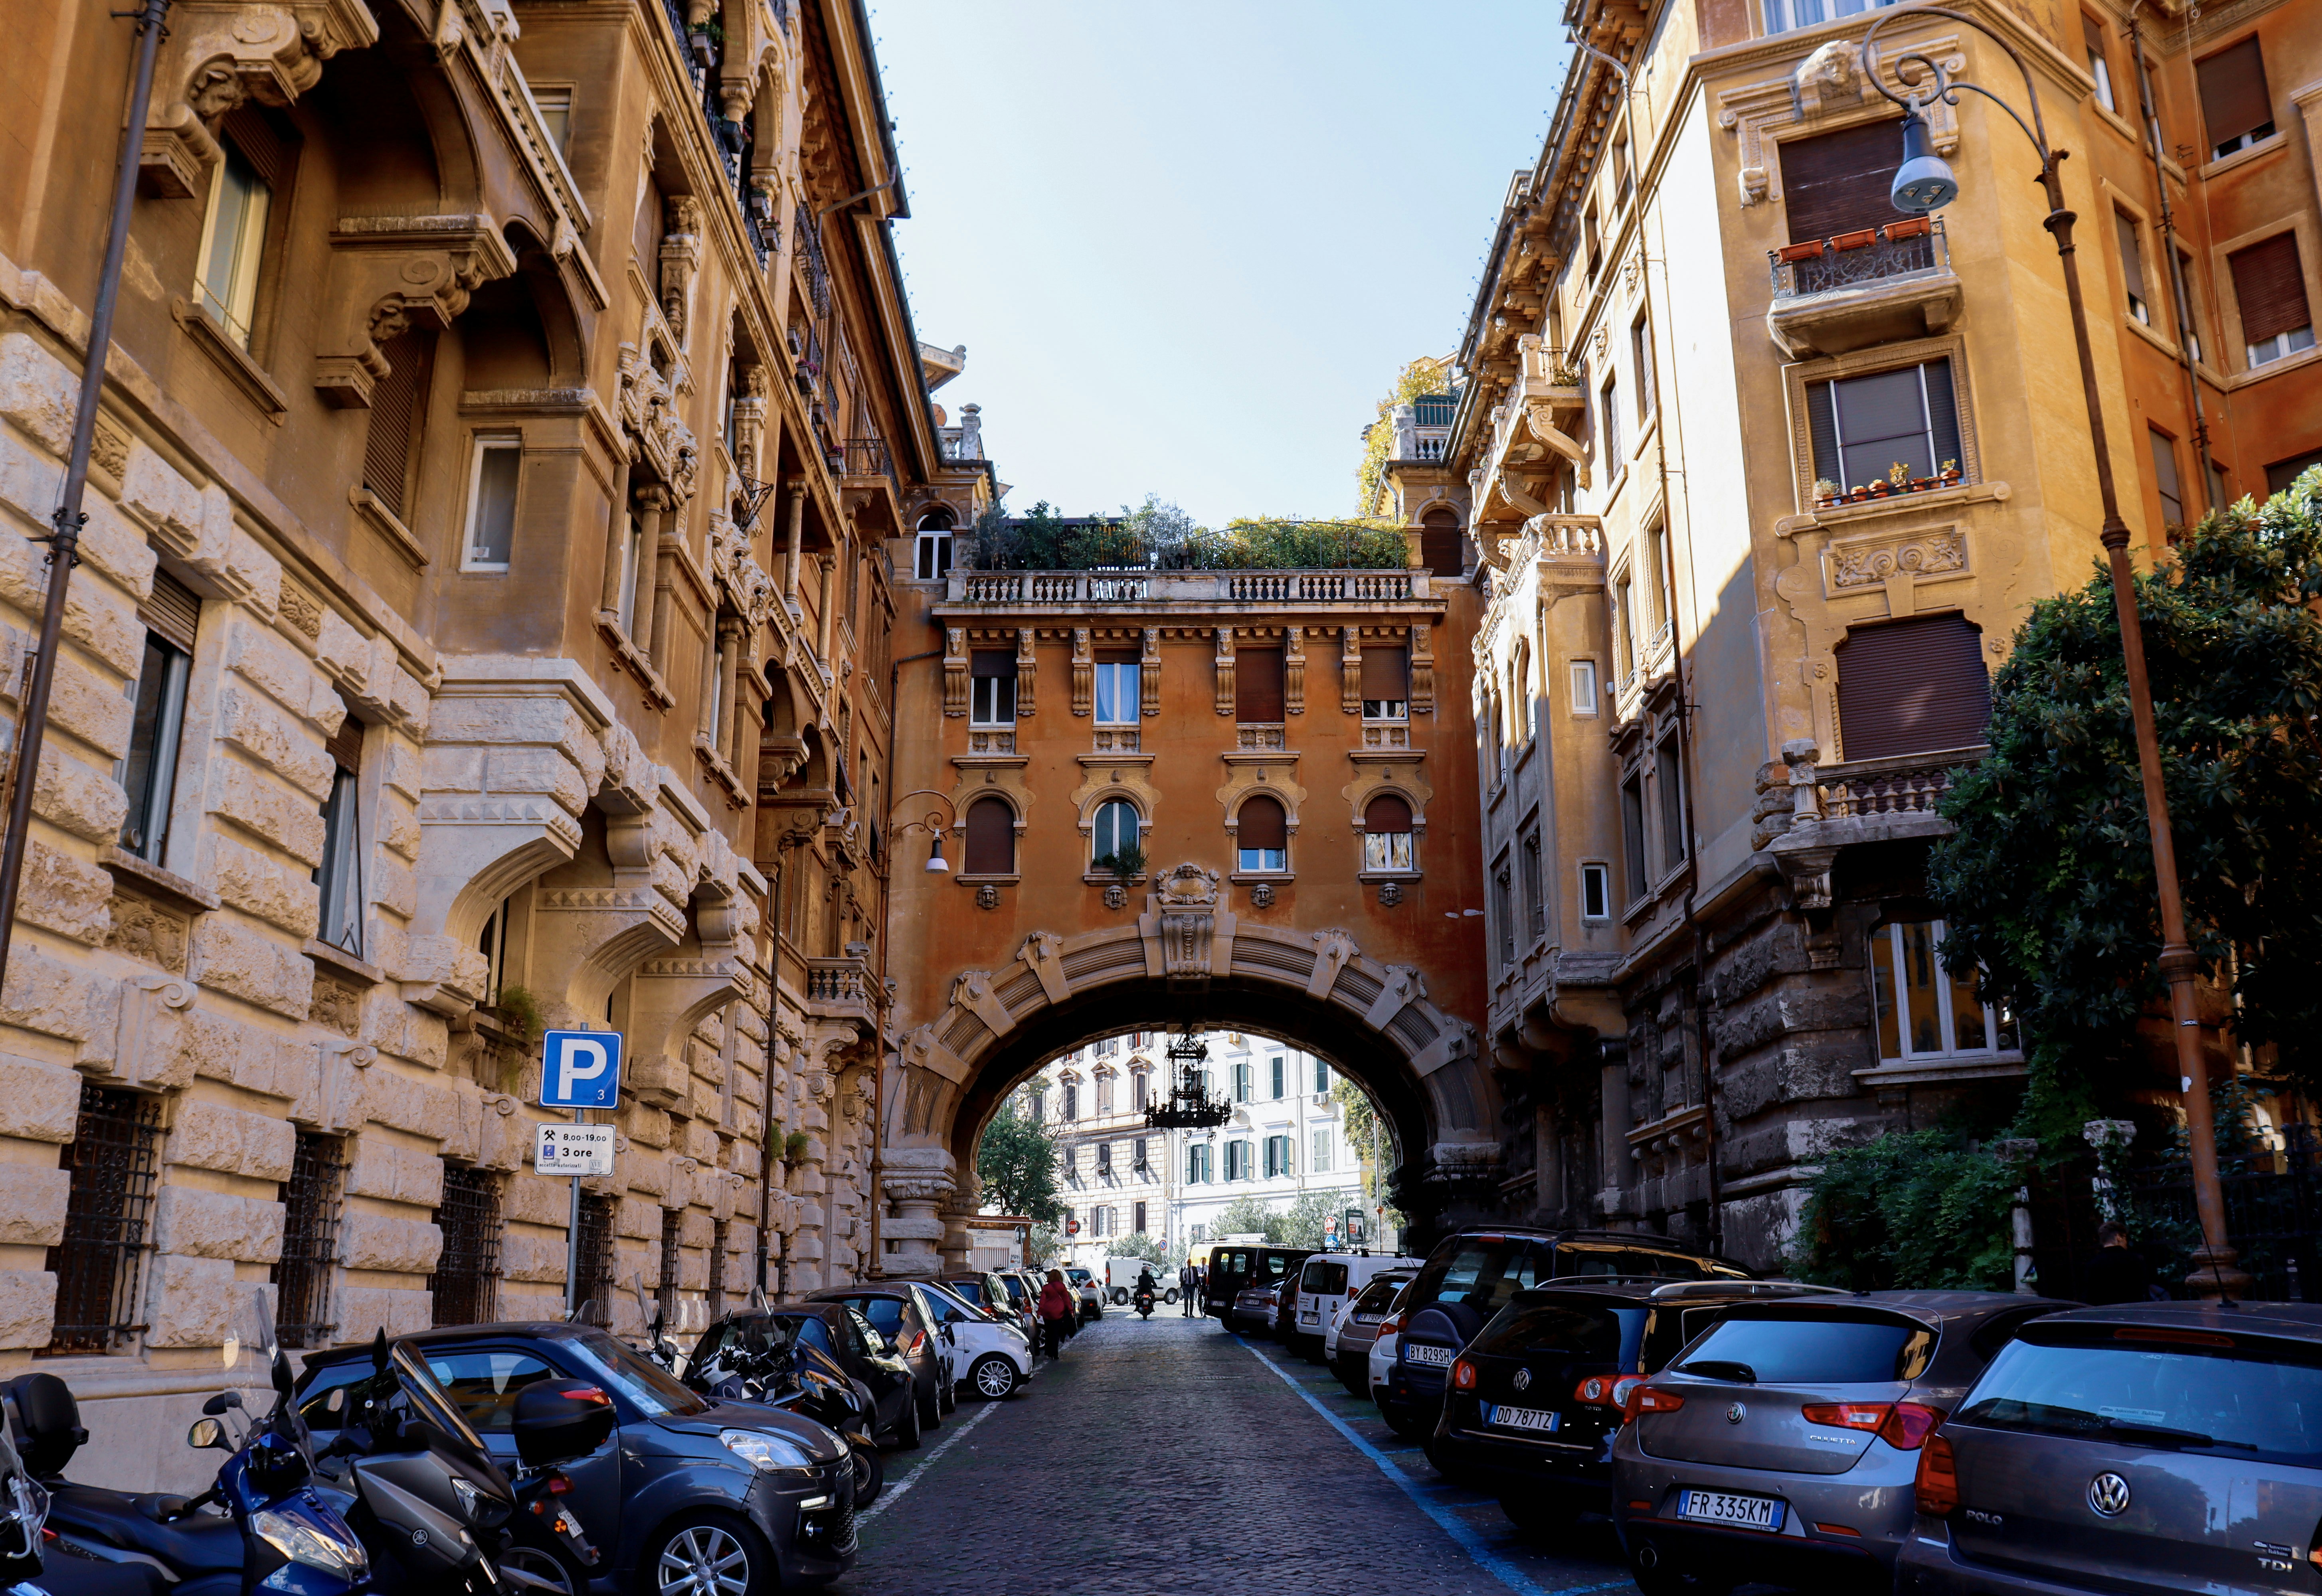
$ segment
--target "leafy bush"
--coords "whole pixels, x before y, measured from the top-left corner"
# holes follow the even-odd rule
[[[1996,1158],[1970,1147],[1955,1132],[1929,1130],[1907,1133],[1889,1132],[1865,1145],[1832,1152],[1813,1181],[1790,1266],[1799,1279],[1857,1290],[1924,1289],[2006,1290],[2013,1286],[2012,1205],[2016,1179]]]

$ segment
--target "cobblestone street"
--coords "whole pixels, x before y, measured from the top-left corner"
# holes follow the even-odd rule
[[[1416,1446],[1394,1438],[1370,1403],[1352,1400],[1327,1373],[1272,1345],[1225,1334],[1213,1319],[1158,1311],[1149,1323],[1116,1309],[1085,1330],[1018,1397],[999,1404],[963,1405],[919,1454],[890,1453],[888,1491],[866,1516],[859,1567],[835,1589],[861,1596],[927,1592],[994,1573],[1010,1592],[1137,1593],[1228,1590],[1243,1581],[1290,1578],[1298,1589],[1360,1588],[1407,1596],[1632,1590],[1609,1524],[1590,1522],[1557,1547],[1529,1545],[1514,1534],[1495,1502],[1441,1482]]]

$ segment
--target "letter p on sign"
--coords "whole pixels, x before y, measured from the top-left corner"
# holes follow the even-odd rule
[[[617,1032],[551,1031],[544,1035],[541,1107],[575,1109],[617,1108],[623,1039]]]

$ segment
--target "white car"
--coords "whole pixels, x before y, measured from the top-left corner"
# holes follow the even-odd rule
[[[1361,1291],[1337,1307],[1324,1335],[1323,1360],[1352,1395],[1367,1395],[1365,1368],[1376,1326],[1389,1314],[1394,1299],[1416,1273],[1411,1270],[1380,1272]]]
[[[1334,1253],[1312,1254],[1301,1263],[1296,1282],[1295,1313],[1287,1339],[1292,1351],[1312,1361],[1328,1355],[1324,1339],[1336,1317],[1376,1275],[1393,1271],[1418,1271],[1424,1260],[1378,1254]]]
[[[1080,1317],[1083,1322],[1102,1318],[1106,1294],[1091,1272],[1082,1265],[1062,1265],[1067,1282],[1074,1290]]]
[[[1398,1290],[1395,1302],[1379,1323],[1368,1353],[1366,1385],[1367,1392],[1375,1402],[1387,1384],[1395,1364],[1399,1336],[1403,1323],[1401,1306],[1408,1286],[1406,1281],[1405,1289]]]
[[[963,1399],[1003,1400],[1033,1377],[1033,1345],[1019,1327],[988,1314],[938,1282],[919,1281],[953,1345],[953,1365]]]

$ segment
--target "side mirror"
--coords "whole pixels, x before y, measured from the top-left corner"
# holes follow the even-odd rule
[[[226,1436],[224,1425],[216,1417],[206,1417],[195,1421],[189,1427],[187,1436],[187,1445],[196,1449],[234,1450]]]

